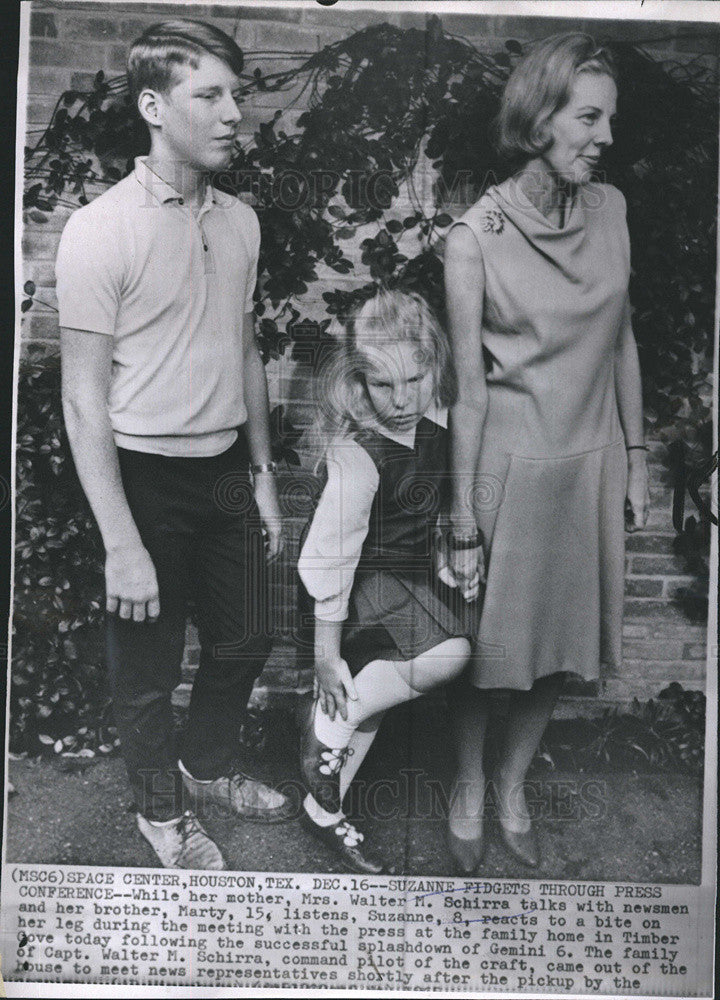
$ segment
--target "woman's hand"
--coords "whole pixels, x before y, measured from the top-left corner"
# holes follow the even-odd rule
[[[320,659],[316,658],[315,667],[314,696],[319,699],[321,710],[333,720],[337,711],[343,719],[347,721],[347,700],[357,700],[358,696],[355,687],[347,662],[339,656]]]
[[[460,588],[466,601],[471,601],[478,597],[480,583],[485,583],[485,569],[483,548],[481,544],[475,548],[458,550],[451,549],[449,556],[449,568],[450,572]]]
[[[449,560],[447,538],[443,532],[438,531],[435,541],[435,565],[436,573],[441,582],[452,588],[460,587],[464,600],[470,602],[478,597],[480,582],[484,582],[484,562],[482,548],[476,549],[468,550],[472,556],[467,560],[466,573],[462,578],[452,570]]]
[[[648,519],[650,499],[649,494],[648,476],[645,452],[638,449],[629,452],[628,478],[626,500],[629,515],[626,527],[629,532],[634,532],[644,528]]]

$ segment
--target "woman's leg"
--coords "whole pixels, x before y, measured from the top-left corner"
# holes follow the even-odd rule
[[[464,681],[461,681],[448,687],[448,699],[455,736],[457,763],[457,772],[451,796],[449,816],[449,825],[451,833],[461,840],[473,840],[479,838],[482,832],[482,821],[485,780],[483,768],[483,751],[488,719],[489,694]]]
[[[506,829],[519,833],[529,832],[531,824],[530,816],[525,797],[524,784],[528,770],[553,711],[564,682],[564,674],[556,673],[536,680],[530,691],[515,691],[511,696],[509,714],[505,725],[496,768],[493,776],[500,821]]]

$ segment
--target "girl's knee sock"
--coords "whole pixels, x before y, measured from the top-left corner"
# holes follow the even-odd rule
[[[366,665],[354,679],[358,698],[354,701],[347,699],[347,720],[343,720],[337,712],[333,721],[317,707],[315,714],[315,733],[318,739],[327,746],[336,749],[347,747],[357,727],[372,716],[396,705],[404,703],[421,695],[423,691],[415,689],[402,677],[393,661],[377,660]]]
[[[384,713],[379,713],[359,725],[352,735],[349,746],[352,751],[340,773],[340,793],[342,801],[368,752],[377,734]]]

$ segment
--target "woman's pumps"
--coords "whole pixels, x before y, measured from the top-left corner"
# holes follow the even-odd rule
[[[533,868],[538,867],[540,859],[537,836],[533,827],[525,832],[512,831],[499,822],[501,835],[505,845],[513,856],[527,866]]]
[[[484,839],[482,835],[476,838],[468,839],[458,837],[448,826],[447,833],[447,844],[455,863],[456,875],[461,876],[475,875],[484,855]]]
[[[527,831],[516,831],[506,826],[502,821],[503,811],[497,791],[497,779],[493,778],[491,783],[494,800],[497,808],[498,821],[502,839],[506,847],[513,856],[522,863],[531,868],[537,868],[540,862],[540,852],[536,832],[532,825]]]
[[[455,863],[457,876],[475,875],[484,855],[485,844],[483,833],[483,820],[484,778],[479,782],[464,784],[457,777],[450,796],[450,814],[448,818],[447,837],[447,844]],[[475,836],[462,837],[453,831],[451,824],[453,814],[464,824],[471,819],[469,832],[475,832]],[[473,786],[476,794],[472,796]]]

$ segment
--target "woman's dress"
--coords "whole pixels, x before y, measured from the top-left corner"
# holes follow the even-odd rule
[[[624,505],[627,471],[626,453],[615,393],[615,348],[622,326],[628,291],[630,256],[624,197],[614,186],[594,183],[578,189],[563,228],[549,223],[512,178],[492,188],[457,221],[470,227],[482,250],[485,288],[482,329],[489,401],[474,492],[476,514],[485,539],[487,586],[469,679],[480,688],[530,689],[535,679],[559,671],[571,671],[588,680],[598,678],[601,665],[611,671],[620,665],[624,575]]]

